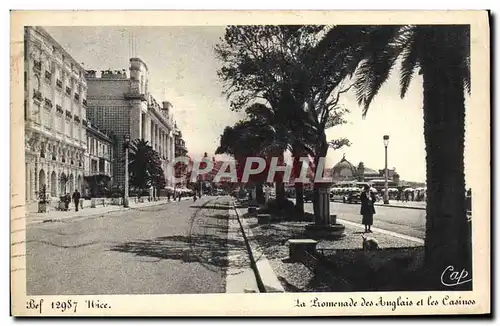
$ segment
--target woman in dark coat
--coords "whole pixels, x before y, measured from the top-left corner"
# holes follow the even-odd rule
[[[368,185],[364,185],[364,191],[360,194],[361,207],[362,223],[365,227],[365,232],[371,232],[371,226],[373,223],[373,216],[375,213],[374,203],[376,199],[375,195],[370,191],[370,187]]]

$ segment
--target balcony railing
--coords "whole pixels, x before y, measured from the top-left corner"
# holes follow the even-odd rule
[[[56,82],[56,86],[61,89],[62,89],[62,81],[59,79],[57,79]]]
[[[71,88],[70,87],[66,87],[66,91],[65,89],[67,95],[70,96],[71,94]]]
[[[74,115],[74,120],[79,123],[80,122],[80,118],[76,115]]]
[[[43,97],[42,98],[42,94],[41,92],[34,89],[33,92],[33,98],[39,101],[42,101]]]
[[[49,81],[51,81],[52,77],[52,73],[48,71],[45,71],[45,79]]]
[[[53,106],[51,100],[50,100],[47,98],[45,98],[44,103],[44,107],[48,108],[52,108]]]
[[[80,97],[78,93],[75,93],[74,95],[74,99],[75,101],[79,101]]]
[[[35,72],[40,72],[41,70],[41,61],[34,60],[34,64],[33,68]]]
[[[66,117],[70,118],[71,120],[72,116],[72,115],[70,111],[66,110]]]
[[[56,112],[61,114],[65,113],[64,112],[61,106],[60,105],[56,105]]]
[[[85,126],[89,125],[88,124],[86,120],[82,120],[82,124]]]
[[[87,106],[87,102],[86,99],[83,99],[82,102],[84,106]]]
[[[145,94],[135,93],[127,93],[125,94],[124,95],[125,99],[130,100],[136,100],[147,101],[147,98]]]

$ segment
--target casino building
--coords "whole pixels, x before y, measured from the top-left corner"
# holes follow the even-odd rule
[[[376,189],[385,182],[385,169],[376,170],[366,167],[362,161],[356,166],[347,160],[344,155],[342,159],[336,164],[332,168],[329,173],[332,178],[333,182],[337,184],[357,182],[367,182],[373,184]],[[400,182],[400,177],[393,167],[393,169],[388,169],[388,187],[398,187]]]

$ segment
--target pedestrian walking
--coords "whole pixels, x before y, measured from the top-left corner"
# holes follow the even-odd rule
[[[362,216],[362,223],[365,227],[365,232],[371,232],[371,226],[373,223],[373,216],[375,213],[374,203],[376,200],[375,196],[370,190],[370,186],[365,184],[364,190],[361,194],[360,198],[361,204],[361,210],[360,212]]]
[[[76,188],[72,196],[73,201],[75,205],[75,210],[78,211],[79,209],[79,204],[81,195],[80,194],[78,190]]]
[[[167,197],[169,203],[171,199],[171,193],[169,193],[171,192],[167,193]]]

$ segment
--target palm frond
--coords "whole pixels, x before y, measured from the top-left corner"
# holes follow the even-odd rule
[[[419,66],[418,60],[419,56],[418,50],[419,52],[420,44],[419,39],[420,33],[412,33],[406,47],[403,50],[401,54],[402,58],[401,66],[400,71],[401,76],[400,81],[401,90],[400,91],[400,97],[403,98],[406,94],[413,76],[414,72]]]
[[[355,85],[357,101],[359,105],[363,106],[363,116],[365,116],[369,106],[381,87],[387,80],[397,58],[402,50],[402,45],[397,40],[398,33],[401,29],[401,26],[382,26],[371,31],[370,41],[365,50],[366,59],[361,62],[356,73],[354,87]]]

